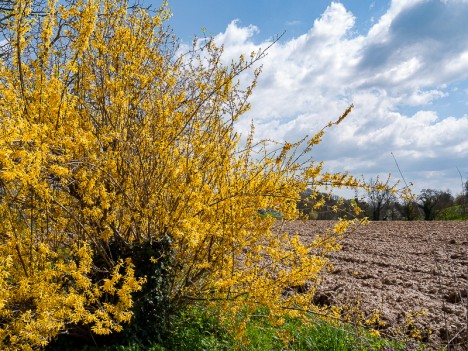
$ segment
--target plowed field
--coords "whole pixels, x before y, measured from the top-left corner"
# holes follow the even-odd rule
[[[350,232],[342,241],[342,250],[329,255],[334,267],[330,272],[324,275],[324,280],[317,294],[317,303],[328,305],[359,305],[367,315],[378,309],[382,314],[381,320],[385,322],[382,332],[388,335],[396,335],[399,327],[399,333],[409,333],[416,331],[408,322],[414,321],[416,327],[429,347],[446,346],[451,339],[451,350],[467,350],[466,321],[468,278],[468,221],[462,222],[392,222],[373,222],[366,226],[360,226],[354,232]],[[325,221],[289,222],[284,229],[290,232],[296,232],[308,243],[316,234],[333,225],[333,222]]]

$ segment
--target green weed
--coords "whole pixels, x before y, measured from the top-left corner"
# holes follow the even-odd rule
[[[404,343],[375,336],[365,329],[343,324],[333,325],[322,320],[311,317],[310,324],[296,318],[288,318],[282,326],[274,326],[269,323],[267,318],[261,316],[253,317],[247,326],[244,342],[235,339],[225,326],[207,309],[200,307],[185,311],[172,322],[170,336],[165,340],[145,347],[135,344],[88,348],[81,350],[92,351],[227,351],[233,350],[246,351],[383,351],[402,351],[410,349]],[[411,350],[424,350],[424,346],[416,347],[412,346]]]

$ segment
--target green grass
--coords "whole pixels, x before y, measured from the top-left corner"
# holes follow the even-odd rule
[[[407,349],[404,344],[391,341],[379,337],[371,336],[369,332],[361,328],[355,328],[351,326],[342,324],[334,326],[319,319],[313,319],[311,325],[304,324],[301,320],[292,318],[287,320],[281,327],[273,327],[264,319],[257,319],[252,321],[248,326],[247,333],[250,344],[244,348],[240,349],[247,351],[275,350],[279,351],[286,350],[302,351],[309,350],[326,351],[330,350],[343,351],[391,350],[394,351]],[[281,337],[281,334],[290,336],[289,341]]]
[[[90,351],[197,351],[207,350],[222,351],[236,350],[245,351],[284,351],[288,350],[301,351],[311,350],[322,351],[401,351],[409,349],[405,344],[370,335],[368,331],[350,326],[342,325],[334,326],[318,319],[314,320],[311,325],[307,325],[298,319],[289,318],[281,327],[274,327],[263,317],[254,317],[247,326],[246,335],[249,343],[245,345],[234,339],[231,333],[219,324],[218,320],[207,311],[199,308],[187,311],[173,322],[171,336],[161,344],[154,344],[148,348],[143,348],[135,344],[124,346],[115,346],[104,348],[86,348]],[[280,335],[290,335],[289,342]],[[423,347],[410,349],[413,350],[423,350]]]
[[[453,206],[446,208],[439,213],[437,214],[436,219],[441,220],[453,220],[457,221],[464,220],[468,220],[468,208],[465,209],[464,213],[463,208],[461,205],[455,205],[457,206]]]

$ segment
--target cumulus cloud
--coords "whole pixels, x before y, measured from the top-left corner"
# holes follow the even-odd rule
[[[263,62],[263,73],[251,101],[253,110],[239,123],[239,129],[245,134],[252,118],[256,122],[257,137],[294,140],[318,130],[329,121],[338,117],[352,101],[357,105],[351,116],[325,137],[323,144],[316,149],[316,158],[327,161],[333,170],[347,170],[370,176],[396,171],[390,151],[396,155],[408,179],[414,182],[418,189],[432,187],[442,189],[450,187],[457,193],[459,186],[458,168],[468,172],[468,116],[462,112],[457,116],[444,115],[436,110],[440,101],[450,102],[455,90],[451,83],[465,84],[468,77],[468,28],[465,24],[468,13],[468,1],[417,0],[411,1],[393,0],[387,12],[365,33],[355,34],[355,16],[340,3],[332,2],[306,33],[274,45]],[[243,26],[234,20],[215,40],[225,45],[225,58],[227,62],[243,54],[266,47],[269,43],[255,43],[254,38],[258,28],[254,26]]]
[[[246,27],[239,27],[239,20],[235,19],[228,25],[224,33],[220,33],[217,37],[217,41],[223,43],[225,47],[229,48],[234,46],[243,45],[251,39],[259,30],[255,25],[250,25]]]
[[[390,18],[388,30],[380,41],[371,40],[364,45],[360,64],[360,68],[370,73],[376,70],[389,72],[393,70],[400,74],[404,62],[411,63],[412,68],[405,77],[407,82],[395,80],[371,81],[371,84],[405,84],[409,89],[422,85],[427,86],[440,84],[457,79],[466,79],[468,75],[468,58],[467,54],[468,42],[468,28],[465,24],[468,17],[468,3],[459,3],[452,2],[444,3],[439,0],[417,2],[408,7],[404,7]]]
[[[332,2],[331,4],[319,19],[315,20],[313,27],[311,31],[314,35],[318,37],[333,38],[340,38],[347,33],[349,29],[353,27],[355,20],[353,15],[349,12],[347,12],[343,5],[339,3]]]

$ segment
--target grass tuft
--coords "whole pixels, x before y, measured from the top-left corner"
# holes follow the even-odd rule
[[[227,351],[233,350],[246,351],[311,351],[403,351],[409,349],[408,345],[397,341],[385,339],[374,335],[366,329],[343,324],[333,325],[319,319],[312,319],[310,326],[296,318],[287,318],[281,327],[271,325],[265,317],[255,317],[247,324],[246,337],[247,343],[235,339],[228,329],[221,325],[217,318],[206,309],[199,307],[189,309],[181,314],[171,325],[172,330],[168,339],[158,343],[153,343],[149,348],[136,344],[101,347],[90,347],[81,350],[92,351]],[[411,345],[411,350],[424,350],[424,346],[417,346]]]

